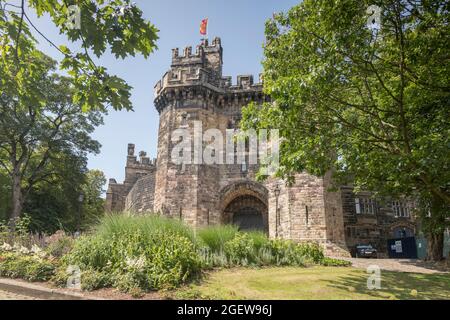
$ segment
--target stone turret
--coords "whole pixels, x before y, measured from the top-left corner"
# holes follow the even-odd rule
[[[194,54],[192,52],[192,46],[185,47],[183,51],[183,55],[179,55],[179,49],[177,48],[172,49],[172,61],[171,68],[173,69],[186,66],[195,66],[199,68],[207,69],[216,73],[217,77],[221,77],[222,72],[223,54],[223,50],[221,46],[221,42],[220,38],[216,37],[210,46],[207,39],[202,40],[202,43],[196,47],[196,50]]]
[[[123,183],[119,183],[113,178],[109,179],[109,183],[106,198],[105,209],[109,212],[116,212],[133,209],[131,203],[128,199],[133,197],[138,198],[137,194],[138,190],[133,191],[138,182],[142,185],[153,194],[154,190],[154,176],[156,169],[156,159],[150,159],[144,151],[139,152],[139,159],[135,154],[135,145],[130,143],[127,149],[127,155],[125,171],[125,179]],[[148,200],[143,206],[149,210],[153,210],[153,197],[152,195],[150,204]],[[147,185],[143,184],[142,181],[146,181]]]

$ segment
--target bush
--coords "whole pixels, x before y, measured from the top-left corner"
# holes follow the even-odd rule
[[[193,242],[186,235],[190,235],[189,230],[178,222],[171,222],[167,219],[157,218],[162,220],[157,222],[154,217],[147,217],[151,221],[146,223],[144,217],[127,218],[135,221],[127,222],[121,219],[109,218],[105,220],[105,225],[98,227],[99,232],[91,236],[81,238],[76,242],[72,251],[64,257],[64,264],[69,265],[78,265],[81,270],[90,270],[111,275],[113,285],[123,291],[129,292],[138,288],[145,290],[150,290],[174,287],[186,281],[200,272],[200,260]]]
[[[349,261],[338,259],[326,257],[325,256],[321,262],[321,264],[325,266],[329,266],[346,267],[351,266],[352,263]]]
[[[55,269],[55,265],[53,262],[30,255],[23,255],[11,252],[12,253],[3,253],[0,257],[0,276],[12,278],[22,278],[29,281],[48,281],[54,275]]]
[[[323,253],[320,246],[308,243],[297,244],[291,241],[279,239],[273,240],[269,240],[265,234],[261,232],[235,232],[233,237],[220,246],[216,245],[220,243],[214,235],[209,236],[214,229],[207,228],[204,234],[208,235],[207,239],[213,244],[201,250],[202,263],[204,268],[216,267],[239,266],[245,266],[249,265],[258,266],[267,266],[271,265],[284,266],[303,266],[307,263],[320,263],[323,258]],[[217,249],[215,251],[209,250],[210,246]]]
[[[74,244],[74,240],[71,237],[64,235],[60,237],[49,243],[46,249],[46,252],[50,255],[59,258],[68,253],[72,249]]]
[[[67,266],[63,264],[61,264],[56,267],[56,268],[53,275],[50,279],[51,283],[59,287],[64,287],[67,285],[67,281],[69,277],[69,275],[67,272]]]
[[[81,288],[82,290],[91,291],[110,286],[111,284],[111,276],[106,273],[90,269],[86,269],[88,270],[84,270],[81,274]]]
[[[238,228],[233,225],[217,225],[215,226],[209,226],[199,230],[197,234],[201,241],[203,245],[204,245],[210,250],[215,253],[223,252],[225,243],[231,240],[235,237],[238,232]]]
[[[195,243],[195,235],[192,228],[191,228],[179,220],[167,218],[154,214],[141,215],[123,214],[110,214],[112,215],[107,215],[100,220],[100,222],[94,230],[95,235],[105,238],[115,235],[126,234],[138,230],[143,234],[150,235],[156,232],[165,232],[182,236],[189,239],[191,242]]]
[[[304,266],[308,256],[305,255],[305,251],[303,250],[302,245],[286,240],[277,239],[270,241],[270,251],[272,255],[272,264],[280,266]]]
[[[325,256],[324,255],[322,247],[317,243],[313,242],[302,242],[304,243],[299,243],[297,246],[298,250],[298,254],[302,255],[304,257],[311,262],[316,264],[320,264],[323,260]]]
[[[0,243],[5,243],[14,244],[12,243],[23,245],[28,247],[32,245],[32,240],[30,236],[30,227],[31,219],[28,214],[24,214],[20,217],[15,219],[15,231],[11,230],[9,225],[13,220],[7,221],[0,221]]]
[[[254,262],[255,248],[253,239],[246,233],[237,233],[233,239],[226,242],[224,247],[224,251],[231,264],[245,266]]]
[[[269,240],[267,236],[264,232],[258,231],[249,231],[251,232],[247,232],[247,233],[253,241],[255,249],[255,250],[259,251],[259,250],[267,248],[268,244],[269,244]]]

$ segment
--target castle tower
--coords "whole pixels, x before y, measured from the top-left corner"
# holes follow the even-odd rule
[[[264,230],[272,237],[278,236],[295,240],[312,240],[324,243],[335,242],[344,243],[342,215],[339,194],[328,192],[329,183],[327,179],[304,174],[297,175],[295,184],[288,187],[280,180],[269,180],[264,183],[255,182],[255,174],[258,169],[258,165],[226,164],[175,164],[171,158],[174,146],[179,142],[172,139],[175,129],[184,128],[194,137],[195,123],[201,122],[203,132],[210,128],[218,128],[225,138],[227,128],[238,128],[242,108],[250,102],[261,104],[270,99],[262,93],[262,83],[254,83],[252,75],[238,75],[236,85],[231,84],[231,78],[222,76],[222,50],[220,38],[215,38],[210,46],[205,39],[192,54],[191,46],[186,48],[181,56],[178,49],[173,49],[171,68],[155,86],[155,105],[160,114],[157,166],[155,181],[154,209],[168,216],[179,218],[194,226],[200,226],[219,223],[234,223],[245,229],[246,227]],[[281,189],[280,194],[276,200],[274,191],[277,184]],[[196,159],[193,150],[191,159]]]
[[[261,82],[255,83],[252,75],[239,75],[234,85],[231,78],[222,74],[223,52],[220,39],[216,38],[210,43],[204,39],[192,53],[192,47],[186,47],[181,54],[178,49],[173,49],[171,68],[154,87],[155,97],[154,104],[160,116],[157,159],[151,161],[143,151],[136,157],[134,144],[128,144],[124,183],[119,183],[114,179],[110,179],[105,204],[106,210],[115,212],[126,211],[151,214],[156,213],[182,220],[195,227],[213,224],[234,223],[242,230],[255,229],[265,231],[272,238],[276,237],[298,241],[314,241],[322,244],[330,255],[348,255],[348,247],[360,243],[367,243],[387,252],[386,240],[400,232],[414,234],[415,226],[412,217],[404,215],[411,207],[407,202],[393,199],[378,202],[370,198],[370,192],[354,192],[352,186],[343,186],[337,191],[331,191],[331,172],[320,178],[303,172],[296,174],[294,183],[289,185],[279,179],[270,178],[263,182],[256,181],[255,176],[259,168],[257,164],[249,164],[249,151],[243,164],[235,160],[231,165],[226,157],[222,157],[223,164],[204,164],[202,154],[213,138],[201,134],[212,128],[223,137],[227,137],[227,129],[238,129],[242,108],[252,101],[258,105],[271,100],[263,92]],[[186,143],[192,148],[181,151],[177,148],[186,135],[192,139]],[[191,163],[180,164],[172,158],[177,154],[190,159]],[[196,152],[195,145],[200,146],[200,153]],[[403,216],[398,217],[398,212],[402,212]]]
[[[210,43],[204,39],[193,54],[191,47],[186,47],[181,56],[178,49],[173,49],[171,68],[155,86],[155,105],[160,115],[157,166],[155,185],[154,209],[172,217],[178,217],[191,224],[197,226],[224,222],[227,218],[223,214],[220,204],[221,190],[234,182],[252,181],[256,169],[249,166],[243,172],[242,165],[210,164],[175,164],[171,159],[171,154],[176,143],[171,135],[176,129],[185,128],[193,138],[195,126],[203,132],[211,128],[218,129],[225,138],[227,129],[236,128],[240,117],[242,107],[252,101],[262,102],[267,98],[263,95],[261,83],[253,83],[253,76],[239,76],[236,85],[232,85],[231,77],[222,77],[223,51],[220,38],[216,38]],[[267,212],[267,200],[254,198],[253,201]],[[241,201],[252,201],[252,200],[243,194]],[[198,155],[192,150],[192,162]]]
[[[186,47],[181,55],[178,49],[173,49],[171,68],[155,86],[155,106],[160,115],[157,158],[153,162],[141,151],[138,160],[133,143],[128,145],[127,162],[124,181],[121,185],[111,178],[107,192],[106,207],[108,211],[126,211],[156,213],[182,220],[195,227],[217,224],[233,223],[243,230],[256,229],[266,232],[272,237],[278,237],[300,241],[315,241],[323,244],[329,252],[345,248],[345,240],[341,196],[340,192],[330,192],[330,175],[317,177],[303,173],[296,175],[295,183],[289,186],[278,179],[271,178],[262,183],[255,180],[259,166],[249,162],[250,152],[246,150],[245,162],[239,162],[236,153],[231,162],[224,152],[226,140],[216,157],[221,158],[216,164],[204,163],[209,144],[217,139],[203,134],[210,128],[224,139],[230,131],[239,127],[242,108],[251,102],[261,104],[270,100],[263,92],[261,82],[255,83],[252,75],[238,75],[236,84],[232,84],[231,77],[222,76],[223,52],[220,39],[216,38],[210,43],[204,39],[193,54],[191,47]],[[184,158],[183,164],[177,161],[173,156]],[[189,148],[178,149],[180,142]],[[231,147],[236,150],[235,140]]]

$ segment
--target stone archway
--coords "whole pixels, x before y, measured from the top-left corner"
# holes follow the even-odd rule
[[[227,224],[233,224],[237,225],[239,229],[244,231],[255,230],[266,232],[268,232],[268,207],[267,203],[268,199],[268,190],[262,185],[254,182],[244,181],[246,182],[235,183],[224,188],[220,193],[219,209],[221,213],[221,222]]]
[[[391,237],[396,238],[411,237],[415,235],[415,226],[413,223],[405,221],[399,221],[401,222],[394,223],[389,227],[390,235]]]

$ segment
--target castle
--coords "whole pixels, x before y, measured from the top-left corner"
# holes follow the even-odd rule
[[[244,230],[255,229],[264,231],[270,236],[302,241],[316,241],[322,244],[330,255],[348,255],[349,250],[359,243],[372,244],[382,252],[386,250],[386,239],[400,236],[413,235],[416,229],[409,202],[395,199],[374,200],[369,192],[354,193],[352,186],[343,186],[336,191],[331,191],[331,180],[330,173],[321,178],[301,172],[295,176],[295,183],[288,186],[281,180],[270,178],[263,182],[257,182],[255,178],[259,166],[251,164],[174,164],[170,157],[175,144],[170,133],[179,128],[184,128],[192,132],[194,128],[193,121],[201,121],[204,130],[211,128],[219,129],[225,135],[227,129],[238,127],[242,107],[251,102],[260,104],[271,99],[263,94],[261,81],[255,83],[252,75],[241,75],[237,77],[237,83],[233,85],[231,77],[222,75],[223,52],[220,38],[216,38],[210,43],[205,38],[193,54],[191,47],[185,48],[183,54],[173,48],[171,68],[155,86],[155,97],[154,104],[160,116],[157,155],[157,160],[150,160],[143,151],[136,157],[134,144],[129,144],[125,172],[125,181],[121,184],[110,178],[106,200],[106,211],[158,212],[165,216],[180,219],[195,227],[217,224],[234,223]]]

